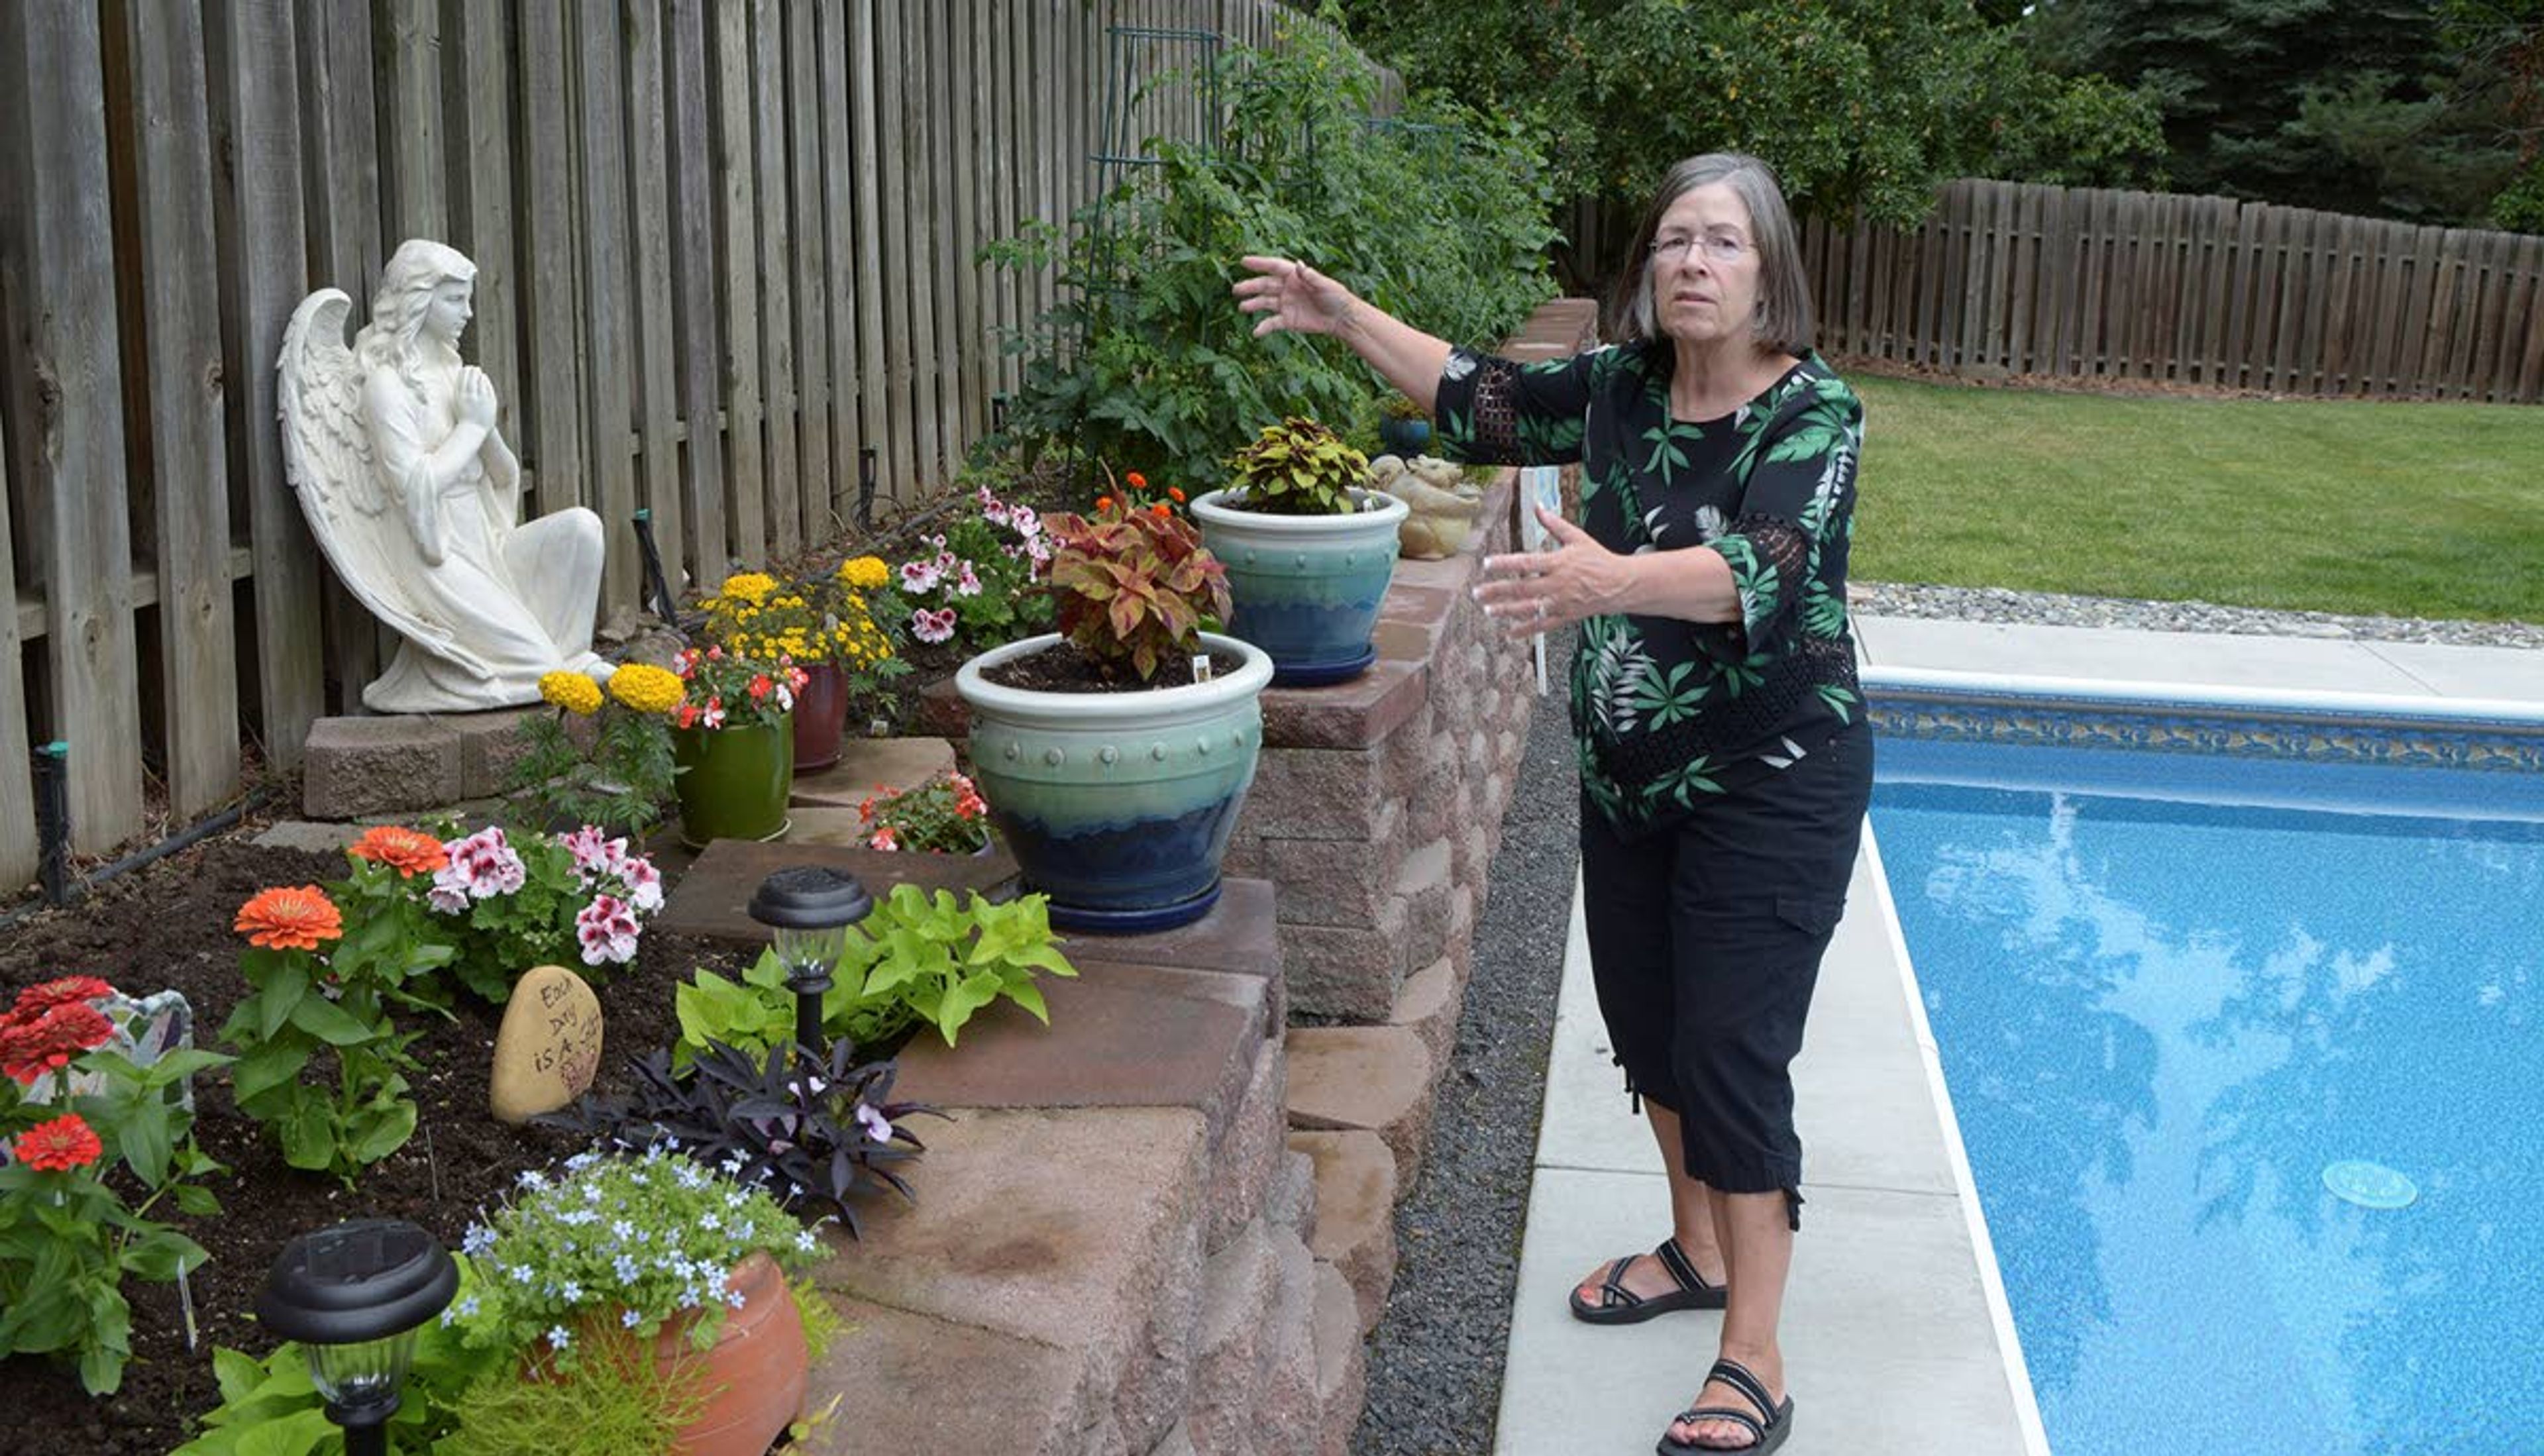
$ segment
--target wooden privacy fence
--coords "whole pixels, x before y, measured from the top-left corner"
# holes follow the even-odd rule
[[[321,712],[351,710],[391,646],[317,559],[280,466],[274,364],[291,308],[318,285],[352,292],[358,324],[387,253],[408,236],[446,240],[481,266],[466,353],[494,377],[535,513],[582,503],[610,529],[603,614],[639,597],[632,513],[647,508],[669,565],[695,585],[828,539],[854,518],[865,451],[887,503],[941,485],[1019,374],[997,340],[1052,302],[1053,279],[987,269],[976,250],[1035,217],[1061,222],[1095,190],[1099,155],[1209,123],[1168,73],[1203,57],[1199,32],[1257,46],[1312,21],[1256,0],[0,0],[0,892],[28,882],[38,849],[28,769],[30,743],[66,741],[73,849],[99,852],[141,833],[147,813],[184,823],[238,793],[245,737],[286,768]]]
[[[1805,224],[1805,251],[1826,350],[1955,369],[2164,380],[2301,395],[2432,397],[2529,403],[2544,399],[2544,237],[2407,224],[2222,199],[1962,180],[1948,185],[1923,226],[1907,231]]]

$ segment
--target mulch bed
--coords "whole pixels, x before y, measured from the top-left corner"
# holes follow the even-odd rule
[[[168,1219],[212,1255],[191,1278],[200,1345],[189,1354],[175,1286],[128,1281],[134,1357],[116,1397],[92,1401],[67,1366],[30,1355],[0,1360],[0,1410],[12,1413],[7,1446],[14,1456],[162,1456],[192,1434],[193,1419],[220,1402],[210,1360],[215,1344],[266,1354],[275,1342],[254,1323],[252,1304],[274,1259],[289,1237],[352,1216],[411,1219],[455,1249],[467,1225],[524,1172],[576,1151],[569,1134],[497,1124],[487,1111],[493,1046],[502,1011],[462,999],[455,1023],[418,1012],[400,1023],[425,1032],[411,1050],[424,1070],[414,1079],[420,1130],[403,1150],[365,1171],[355,1192],[330,1177],[288,1169],[276,1145],[232,1106],[224,1070],[197,1079],[198,1138],[231,1173],[209,1182],[224,1209],[215,1219]],[[258,849],[238,837],[194,849],[111,882],[69,909],[12,928],[0,949],[0,1000],[29,984],[75,972],[100,975],[133,996],[177,988],[196,1010],[198,1045],[209,1046],[245,988],[235,965],[242,942],[229,929],[238,906],[260,888],[342,878],[344,856]],[[648,931],[635,964],[601,989],[605,1051],[596,1091],[624,1090],[626,1059],[667,1046],[677,1036],[671,987],[701,965],[733,971],[743,957],[732,948]]]

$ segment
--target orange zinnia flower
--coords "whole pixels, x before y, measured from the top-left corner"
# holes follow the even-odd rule
[[[440,841],[430,835],[399,826],[379,826],[369,830],[347,850],[353,856],[381,863],[397,870],[402,877],[436,872],[447,865],[447,854]]]
[[[323,942],[340,938],[344,932],[339,911],[317,885],[297,887],[273,887],[260,892],[240,908],[233,930],[247,935],[251,944],[274,949],[316,950]]]
[[[1169,486],[1166,493],[1173,502],[1180,504],[1186,502],[1186,495],[1181,489]]]
[[[1148,482],[1142,473],[1135,471],[1128,473],[1125,478],[1130,487],[1135,490],[1145,491],[1148,487]]]
[[[1111,510],[1114,504],[1113,498],[1109,496],[1100,496],[1095,503],[1095,509],[1100,512]]]

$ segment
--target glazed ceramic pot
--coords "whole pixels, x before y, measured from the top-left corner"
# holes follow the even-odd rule
[[[1426,448],[1432,437],[1433,429],[1430,420],[1417,418],[1388,418],[1382,420],[1379,428],[1381,438],[1389,451],[1410,460]]]
[[[774,723],[740,722],[717,729],[673,729],[673,746],[677,773],[675,786],[680,810],[680,834],[683,844],[700,849],[715,839],[773,840],[785,831],[793,768],[794,740],[790,713]]]
[[[805,667],[808,681],[796,693],[793,711],[794,772],[800,774],[831,767],[839,759],[848,695],[846,675],[833,662]]]
[[[1231,637],[1203,634],[1208,648],[1242,658],[1242,666],[1208,683],[1124,692],[1066,692],[1012,688],[990,681],[986,671],[1056,645],[1060,635],[1046,634],[986,652],[962,665],[956,687],[971,710],[973,773],[999,835],[1016,858],[1027,888],[1050,895],[1052,923],[1064,929],[1133,934],[1187,924],[1207,913],[1220,894],[1220,864],[1256,767],[1261,741],[1260,691],[1272,680],[1272,662],[1262,650]]]
[[[1297,516],[1260,513],[1228,505],[1228,491],[1212,491],[1190,505],[1205,543],[1225,567],[1233,603],[1229,634],[1262,648],[1272,659],[1274,684],[1286,687],[1331,684],[1355,678],[1375,661],[1372,631],[1391,578],[1398,548],[1398,527],[1409,513],[1403,502],[1382,493],[1354,489],[1352,497],[1365,508],[1346,515]]]

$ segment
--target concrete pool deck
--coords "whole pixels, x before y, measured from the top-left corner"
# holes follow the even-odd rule
[[[1797,1414],[1787,1455],[2013,1456],[2046,1452],[1932,1051],[1870,835],[1816,994],[1807,1045],[1795,1068],[1798,1123],[1806,1146],[1805,1232],[1797,1243],[1782,1336]],[[1604,1258],[1649,1249],[1668,1228],[1661,1165],[1642,1120],[1629,1115],[1592,996],[1575,896],[1493,1450],[1500,1456],[1650,1452],[1669,1419],[1695,1393],[1719,1332],[1718,1314],[1676,1314],[1639,1326],[1596,1329],[1569,1319],[1565,1291]],[[1858,637],[1868,665],[2111,682],[2544,702],[2544,652],[2345,639],[2229,636],[1859,616]]]

